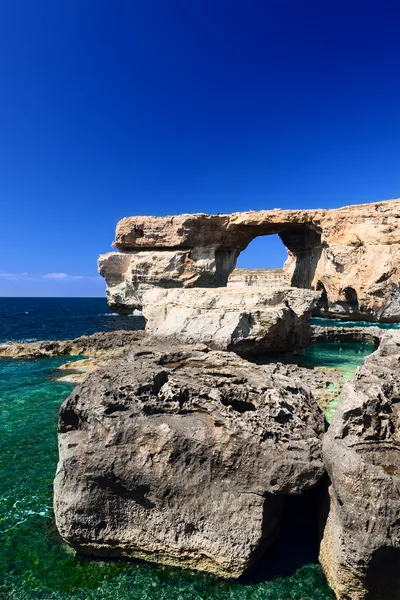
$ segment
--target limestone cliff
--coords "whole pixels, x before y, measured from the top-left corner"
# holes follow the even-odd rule
[[[142,293],[155,286],[167,288],[182,287],[224,287],[240,253],[255,237],[277,233],[287,248],[289,257],[285,265],[293,287],[317,289],[323,293],[319,311],[324,314],[372,320],[395,321],[400,318],[399,267],[400,233],[399,235],[400,199],[372,204],[357,205],[331,210],[276,210],[215,215],[198,214],[163,217],[128,217],[118,222],[114,246],[118,251],[99,256],[99,271],[106,281],[108,301],[112,309],[125,314],[142,307]]]

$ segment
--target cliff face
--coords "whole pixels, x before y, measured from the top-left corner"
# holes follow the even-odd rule
[[[251,288],[241,287],[235,288],[201,289],[155,289],[147,291],[143,294],[143,314],[146,320],[146,332],[155,339],[173,344],[197,344],[202,343],[216,350],[229,350],[243,356],[282,352],[304,347],[310,342],[311,330],[308,321],[318,301],[319,294],[310,290],[287,288],[270,290],[264,287]]]
[[[400,234],[398,230],[400,215],[400,199],[372,204],[356,205],[333,210],[279,210],[237,213],[229,215],[211,215],[199,214],[170,217],[128,217],[118,223],[114,245],[118,251],[99,256],[99,272],[106,279],[108,301],[113,310],[127,314],[136,308],[141,309],[143,293],[153,287],[225,287],[240,253],[255,237],[277,233],[288,250],[288,259],[284,265],[292,286],[317,290],[323,292],[319,310],[322,314],[371,320],[394,321],[400,319],[399,264]]]

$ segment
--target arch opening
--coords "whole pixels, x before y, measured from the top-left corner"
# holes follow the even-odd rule
[[[263,286],[272,288],[286,286],[290,286],[290,276],[283,267],[288,258],[288,251],[278,234],[267,234],[255,237],[240,254],[236,263],[236,267],[229,277],[228,282],[228,287],[245,286]]]
[[[314,289],[314,278],[318,262],[322,254],[321,232],[308,225],[296,225],[290,226],[286,224],[279,228],[274,227],[274,231],[268,231],[268,227],[260,227],[258,235],[256,230],[243,249],[238,251],[238,257],[235,270],[229,276],[228,285],[255,285],[268,285],[268,281],[274,281],[278,284],[301,288]]]
[[[316,291],[318,291],[322,292],[319,300],[317,306],[317,311],[323,313],[328,310],[329,304],[329,302],[327,292],[325,287],[322,282],[318,279],[316,286]]]

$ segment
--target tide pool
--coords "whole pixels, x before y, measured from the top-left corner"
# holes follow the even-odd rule
[[[372,343],[346,342],[329,341],[327,342],[318,342],[307,347],[299,359],[299,365],[310,367],[319,366],[333,368],[340,370],[346,382],[353,377],[357,368],[362,365],[366,357],[376,349]]]
[[[298,364],[307,367],[325,367],[337,369],[341,371],[344,382],[353,378],[358,367],[362,365],[366,357],[376,349],[372,343],[350,342],[328,342],[318,342],[307,347],[299,359]],[[339,389],[332,384],[328,391],[337,392],[338,396],[329,403],[324,416],[329,424],[339,403]]]

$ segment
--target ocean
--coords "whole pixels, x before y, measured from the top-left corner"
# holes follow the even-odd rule
[[[109,309],[105,298],[0,298],[0,344],[5,344],[17,342],[31,342],[43,340],[59,340],[72,339],[82,335],[89,335],[99,331],[114,331],[120,329],[144,329],[144,318],[134,316],[121,316],[114,313]]]
[[[224,581],[212,576],[143,563],[103,562],[77,559],[63,543],[56,531],[52,509],[52,484],[57,462],[56,420],[59,406],[72,390],[72,385],[58,382],[54,379],[55,369],[71,357],[23,361],[0,360],[0,437],[2,444],[0,463],[0,600],[278,600],[329,600],[334,598],[325,581],[317,561],[318,537],[315,521],[315,498],[305,498],[301,508],[295,498],[289,500],[281,541],[271,547],[255,569],[239,582]],[[136,317],[121,317],[111,314],[104,299],[61,298],[57,299],[1,298],[0,303],[0,343],[49,339],[67,339],[100,331],[143,328],[143,320]],[[355,369],[362,362],[366,349],[344,347],[339,354],[339,345],[312,346],[305,357],[310,366],[328,361],[330,366],[340,365],[344,372]]]

